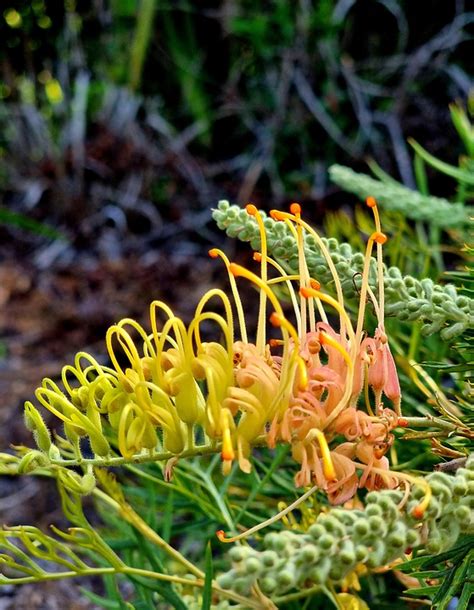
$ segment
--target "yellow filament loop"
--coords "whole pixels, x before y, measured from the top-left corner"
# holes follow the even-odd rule
[[[152,332],[157,349],[157,354],[161,354],[166,341],[168,341],[181,352],[185,352],[185,346],[183,340],[186,335],[186,330],[184,324],[180,318],[176,317],[174,313],[168,305],[161,301],[153,301],[150,306],[150,317]],[[168,318],[163,327],[161,332],[158,333],[156,311],[158,309],[164,311]],[[171,329],[173,329],[176,339],[176,343],[168,335]]]
[[[323,432],[316,428],[314,428],[309,431],[304,440],[305,443],[310,443],[316,438],[319,444],[321,452],[321,456],[323,463],[323,471],[326,478],[329,482],[336,480],[337,477],[334,466],[331,459],[330,450],[325,436]]]
[[[261,214],[253,204],[248,204],[245,209],[249,215],[254,217],[258,225],[260,234],[261,244],[260,274],[262,282],[267,283],[267,245],[266,232]],[[256,343],[257,350],[262,353],[265,345],[266,313],[266,292],[260,289],[260,296]]]
[[[244,343],[248,343],[248,340],[245,322],[245,318],[242,304],[235,279],[234,275],[229,271],[230,263],[228,258],[222,250],[215,248],[209,250],[209,256],[212,258],[220,257],[223,261],[226,267],[237,312],[241,338]]]
[[[306,365],[303,359],[299,354],[299,347],[300,343],[298,335],[292,324],[284,317],[275,312],[273,312],[270,318],[270,322],[275,326],[282,327],[286,329],[294,341],[294,348],[292,354],[292,359],[296,361],[299,373],[298,387],[302,391],[306,390],[308,383],[308,378]]]
[[[126,355],[133,369],[137,374],[140,380],[144,379],[142,368],[140,365],[140,358],[135,345],[132,339],[126,330],[117,324],[109,328],[106,334],[106,343],[108,352],[111,360],[119,376],[122,383],[127,381],[127,377],[120,365],[115,354],[113,343],[113,338],[115,334],[118,341]]]
[[[197,353],[204,351],[200,336],[199,325],[205,320],[213,320],[219,325],[225,337],[229,358],[232,359],[232,346],[233,344],[231,332],[224,318],[214,312],[205,312],[194,318],[191,323],[188,331],[190,336],[194,334],[195,342],[196,340]]]
[[[227,351],[231,354],[234,341],[233,322],[232,308],[229,299],[225,293],[225,292],[219,289],[211,289],[202,297],[195,311],[195,319],[202,321],[205,317],[202,316],[203,309],[209,300],[215,296],[219,297],[222,301],[226,314],[226,320],[221,315],[216,316],[220,319],[212,318],[219,323],[226,338],[227,346]],[[197,323],[195,332],[196,344],[201,347],[199,327]],[[191,323],[189,330],[195,325]],[[209,317],[206,312],[205,316]],[[191,332],[188,333],[191,337]]]

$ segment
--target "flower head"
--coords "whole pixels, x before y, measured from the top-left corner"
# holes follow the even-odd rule
[[[209,256],[221,259],[228,273],[231,298],[223,290],[211,289],[198,302],[193,320],[187,326],[164,302],[156,301],[150,305],[150,332],[131,319],[123,320],[108,329],[106,341],[112,367],[101,366],[89,354],[79,354],[74,364],[63,369],[63,390],[47,379],[36,393],[38,400],[61,420],[73,454],[81,456],[79,437],[88,436],[94,454],[110,458],[117,452],[127,460],[148,454],[151,460],[158,455],[177,456],[194,451],[198,439],[221,452],[224,472],[228,472],[235,459],[244,472],[250,472],[252,447],[257,443],[273,446],[280,442],[291,444],[293,459],[300,465],[294,481],[300,486],[315,484],[326,491],[332,503],[346,502],[360,485],[372,489],[397,484],[394,476],[388,473],[387,453],[400,413],[400,390],[396,369],[384,327],[384,297],[382,251],[386,236],[382,233],[376,203],[369,198],[368,203],[374,214],[375,230],[368,240],[362,276],[357,321],[353,322],[346,309],[342,287],[330,252],[315,230],[303,220],[299,204],[291,204],[289,212],[271,211],[272,219],[286,224],[298,246],[298,273],[289,272],[267,254],[265,216],[249,203],[246,210],[260,229],[260,251],[253,256],[259,268],[255,272],[231,262],[223,252],[213,247]],[[309,274],[304,245],[308,239],[319,246],[332,276],[333,297]],[[252,283],[259,292],[258,319],[256,337],[250,337],[238,286],[243,280]],[[371,301],[379,321],[373,338],[364,330],[367,299]],[[373,293],[367,280],[375,246],[379,294]],[[202,341],[201,325],[214,323],[223,341]],[[218,315],[210,306],[210,301],[219,301],[224,313]],[[270,323],[278,337],[268,338]],[[292,308],[283,307],[281,294]]]

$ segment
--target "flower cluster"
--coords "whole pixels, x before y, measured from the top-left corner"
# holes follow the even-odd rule
[[[248,546],[235,546],[227,553],[233,568],[219,576],[218,581],[221,587],[231,589],[241,594],[249,594],[256,583],[263,592],[271,597],[281,595],[292,589],[310,588],[314,585],[343,584],[354,571],[359,573],[389,565],[416,547],[424,546],[427,553],[437,554],[452,548],[461,533],[474,534],[474,454],[467,460],[466,467],[458,470],[454,477],[440,472],[426,476],[433,494],[426,511],[424,523],[419,523],[412,515],[412,509],[419,500],[420,490],[416,487],[406,496],[399,490],[385,490],[367,495],[365,508],[351,510],[336,508],[319,515],[305,533],[287,530],[265,534],[262,551]]]
[[[392,431],[399,423],[401,397],[397,374],[384,325],[384,291],[382,249],[387,237],[382,233],[376,202],[368,197],[367,204],[373,211],[375,226],[363,257],[358,314],[354,324],[347,312],[340,278],[327,246],[314,229],[303,220],[299,204],[292,204],[289,212],[271,211],[271,218],[289,231],[298,245],[298,271],[289,275],[268,253],[266,226],[262,214],[250,203],[245,211],[258,225],[260,246],[254,257],[259,267],[258,274],[229,261],[223,251],[212,249],[209,256],[221,259],[227,270],[233,302],[223,290],[211,289],[203,296],[188,327],[164,302],[156,301],[150,305],[150,332],[131,319],[124,319],[107,330],[106,340],[111,366],[103,366],[87,353],[78,353],[73,366],[63,367],[62,378],[63,389],[47,378],[36,392],[36,399],[63,422],[65,438],[55,445],[36,407],[28,401],[25,412],[27,425],[35,434],[39,450],[60,465],[63,458],[84,463],[82,436],[88,438],[92,452],[106,463],[119,454],[126,460],[154,459],[198,453],[203,447],[221,451],[224,473],[229,471],[235,459],[244,472],[250,472],[252,446],[260,442],[272,447],[280,442],[289,443],[299,470],[295,477],[296,486],[316,485],[326,491],[332,504],[343,503],[354,495],[359,486],[372,490],[397,487],[401,475],[391,474],[385,454],[393,441]],[[258,325],[254,341],[248,337],[243,306],[237,284],[238,277],[251,282],[259,291]],[[337,298],[330,296],[309,272],[305,253],[307,240],[318,247],[326,263]],[[369,300],[379,322],[372,337],[364,330],[366,306]],[[202,341],[202,324],[215,324],[223,341]],[[287,313],[278,297],[283,291],[293,306]],[[219,300],[224,314],[219,314],[209,308],[210,300]],[[268,318],[281,336],[268,339]],[[369,284],[370,269],[375,269],[377,284],[375,291]],[[424,500],[417,511],[423,513]]]

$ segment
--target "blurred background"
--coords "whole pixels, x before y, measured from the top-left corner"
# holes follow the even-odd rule
[[[206,287],[226,281],[221,267],[207,258],[207,249],[225,241],[210,216],[220,198],[243,204],[250,200],[265,210],[300,200],[307,218],[327,232],[353,226],[355,199],[330,182],[327,169],[336,162],[367,173],[367,162],[374,163],[409,188],[416,185],[408,136],[417,139],[430,153],[456,165],[462,146],[450,119],[448,104],[457,100],[465,104],[472,81],[474,15],[463,0],[198,0],[2,0],[0,11],[0,446],[29,441],[22,424],[21,407],[44,376],[53,376],[82,348],[103,359],[105,329],[120,317],[133,316],[144,322],[150,300],[163,297],[187,320]],[[4,479],[0,507],[5,521],[54,520],[55,504],[31,485],[16,491]],[[432,192],[449,197],[453,188],[447,176],[427,170]],[[227,242],[225,248],[231,257],[240,257],[235,243]],[[50,608],[49,601],[35,606],[27,595],[25,608]],[[10,608],[22,608],[20,597],[15,601]]]

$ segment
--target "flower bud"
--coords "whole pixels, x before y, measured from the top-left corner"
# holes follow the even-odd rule
[[[262,590],[264,594],[270,594],[275,591],[278,585],[278,584],[274,577],[266,576],[259,583]]]
[[[31,431],[32,431],[38,448],[46,453],[48,452],[51,445],[51,440],[50,433],[41,415],[31,402],[25,402],[24,417],[26,427]]]

